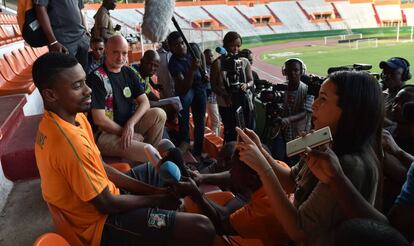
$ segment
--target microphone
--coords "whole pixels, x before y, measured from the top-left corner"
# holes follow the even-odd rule
[[[162,158],[161,157],[157,149],[156,149],[151,145],[149,144],[144,147],[144,151],[145,155],[151,164],[157,169],[160,167],[160,162]]]
[[[402,110],[402,114],[405,119],[410,122],[414,122],[414,102],[408,102],[404,104]]]
[[[165,161],[165,162],[161,164],[159,174],[160,178],[163,180],[165,184],[175,184],[179,182],[181,178],[181,174],[180,170],[176,164],[170,161]]]
[[[216,47],[215,51],[219,54],[222,55],[226,56],[227,54],[227,50],[223,47]]]
[[[176,164],[180,170],[182,176],[190,177],[184,160],[183,155],[180,149],[174,147],[168,151],[168,154],[164,157],[163,161],[170,161]]]
[[[143,18],[142,29],[142,34],[147,38],[153,42],[161,42],[165,40],[169,32],[168,24],[171,20],[173,16],[175,4],[175,0],[145,0],[145,10]]]

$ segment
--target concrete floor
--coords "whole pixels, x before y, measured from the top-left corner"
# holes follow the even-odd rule
[[[36,238],[46,232],[50,232],[54,231],[53,223],[48,211],[47,206],[43,200],[41,193],[40,179],[14,183],[14,186],[9,196],[6,204],[3,210],[0,214],[0,245],[5,246],[27,246],[32,245]]]

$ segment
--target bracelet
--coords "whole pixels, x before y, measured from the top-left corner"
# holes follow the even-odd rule
[[[56,40],[51,43],[47,45],[49,46],[52,46],[58,43],[58,41]]]

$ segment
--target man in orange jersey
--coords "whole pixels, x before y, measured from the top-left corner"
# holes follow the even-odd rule
[[[46,202],[55,206],[61,211],[81,241],[86,245],[164,245],[168,242],[175,242],[179,244],[187,244],[191,242],[198,245],[210,245],[214,236],[214,229],[209,219],[202,215],[182,213],[174,211],[179,204],[177,198],[172,196],[167,189],[157,188],[143,183],[106,165],[102,160],[94,140],[91,128],[83,112],[87,112],[90,108],[91,100],[91,89],[85,84],[85,72],[75,58],[65,54],[52,52],[42,56],[33,64],[33,79],[43,98],[45,112],[38,129],[35,147],[35,155],[41,178],[41,184],[43,196]]]

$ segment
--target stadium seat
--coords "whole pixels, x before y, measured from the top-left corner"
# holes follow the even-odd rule
[[[45,233],[37,238],[33,245],[34,246],[70,246],[70,245],[63,237],[58,234],[54,233]]]
[[[20,76],[15,73],[14,73],[9,64],[4,58],[0,58],[0,72],[7,81],[11,82],[24,83],[33,82],[31,75],[29,78],[28,76],[24,77]]]
[[[73,230],[72,226],[66,219],[60,209],[55,206],[51,204],[47,203],[50,214],[51,212],[52,219],[56,228],[57,232],[67,240],[71,246],[85,246],[85,245]]]
[[[230,245],[249,246],[264,246],[264,245],[260,240],[256,239],[249,239],[243,238],[239,236],[230,236],[226,237],[222,236],[221,237],[217,236],[214,241],[213,246],[226,246]]]
[[[13,42],[14,41],[10,38],[9,38],[7,34],[2,27],[2,25],[0,25],[0,40],[1,40],[6,44]]]
[[[19,51],[20,53],[23,57],[26,62],[27,63],[31,66],[32,64],[33,66],[33,64],[36,59],[33,59],[31,55],[28,53],[27,49],[23,48],[20,48]]]
[[[27,66],[21,59],[17,59],[15,56],[10,53],[6,53],[8,54],[4,54],[4,59],[6,60],[14,74],[23,79],[26,81],[32,81],[31,66],[29,69]]]
[[[39,57],[44,54],[48,52],[48,50],[47,46],[43,46],[45,47],[35,48],[33,48],[33,50],[36,56]]]
[[[109,165],[114,168],[121,172],[125,173],[129,171],[131,168],[131,166],[127,163],[123,163],[119,162],[117,163],[110,163]]]
[[[30,56],[34,61],[38,58],[34,52],[35,51],[31,48],[33,47],[27,46],[25,46],[25,49]]]
[[[207,153],[208,153],[209,156],[216,159],[219,152],[223,145],[223,140],[221,137],[217,136],[213,133],[209,133],[211,134],[205,134],[204,136],[203,147],[203,151]]]
[[[35,90],[36,87],[35,87],[34,83],[19,83],[6,81],[2,75],[0,73],[0,96],[26,93],[30,94],[31,93]]]
[[[31,77],[32,73],[32,63],[27,61],[26,59],[18,49],[12,51],[12,55],[13,55],[18,65],[21,66],[21,70],[20,74],[24,75],[25,74],[29,74]]]
[[[209,200],[213,201],[218,204],[223,206],[229,202],[229,201],[235,197],[232,192],[226,191],[225,192],[219,191],[220,192],[215,191],[213,192],[205,193],[205,194]],[[185,197],[184,200],[184,207],[186,212],[193,213],[201,213],[201,210],[197,204],[192,201],[189,197]]]
[[[17,35],[18,36],[22,36],[21,30],[20,29],[18,25],[16,24],[14,24],[13,27],[14,30]]]
[[[0,25],[0,30],[2,34],[2,36],[8,39],[8,43],[16,42],[17,41],[21,40],[21,37],[18,37],[15,32],[12,25]]]

